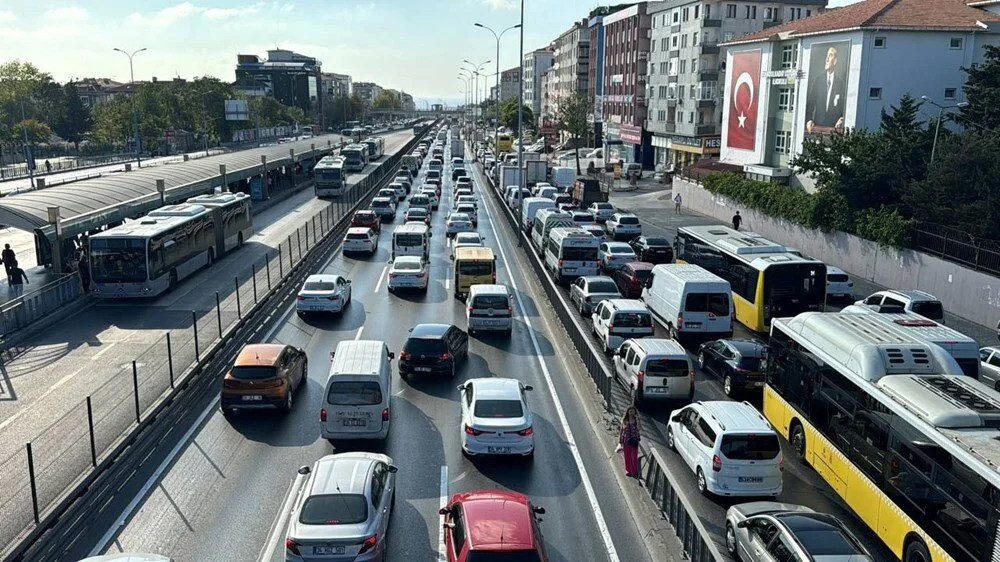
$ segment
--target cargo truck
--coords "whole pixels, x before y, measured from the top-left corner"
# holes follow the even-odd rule
[[[533,187],[536,183],[547,181],[547,162],[540,160],[528,160],[524,162],[525,170],[525,185],[528,187]]]
[[[519,185],[518,179],[518,167],[505,165],[506,166],[501,166],[501,180],[499,185],[502,189],[510,185]]]
[[[584,209],[596,202],[608,202],[608,192],[602,189],[600,182],[595,178],[581,175],[577,177],[573,185],[572,196],[579,208]]]
[[[464,151],[464,142],[457,137],[459,136],[453,134],[451,144],[451,157],[461,157],[464,159],[465,154]]]

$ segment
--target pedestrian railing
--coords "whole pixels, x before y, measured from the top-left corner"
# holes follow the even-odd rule
[[[56,310],[77,299],[82,293],[82,289],[79,276],[76,272],[66,275],[37,289],[19,296],[0,305],[0,336],[5,336],[26,326],[50,314]]]
[[[912,228],[912,244],[915,250],[923,251],[949,261],[961,264],[979,271],[995,275],[1000,275],[1000,241],[979,238],[968,233],[944,226],[927,223],[917,223]]]

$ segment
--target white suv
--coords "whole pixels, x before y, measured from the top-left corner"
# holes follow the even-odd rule
[[[671,412],[668,424],[667,445],[676,451],[696,475],[697,487],[701,493],[725,496],[778,496],[782,490],[782,475],[784,463],[777,434],[762,415],[749,402],[715,401],[701,401]]]
[[[884,290],[877,292],[862,300],[854,302],[857,305],[875,307],[887,306],[901,308],[907,312],[912,312],[945,325],[944,311],[942,303],[934,295],[918,290]]]
[[[609,235],[614,239],[620,237],[626,237],[630,239],[642,235],[642,230],[641,225],[638,217],[631,213],[614,213],[606,222],[605,227]]]
[[[592,332],[601,343],[605,353],[609,355],[617,350],[624,340],[654,336],[654,329],[652,315],[643,302],[633,299],[625,299],[617,298],[604,300],[599,303],[592,314]]]

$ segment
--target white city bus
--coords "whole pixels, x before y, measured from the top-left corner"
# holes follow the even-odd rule
[[[340,195],[345,186],[345,181],[344,158],[340,156],[325,156],[314,166],[314,186],[316,197],[336,197]]]
[[[360,142],[368,147],[368,161],[370,162],[381,158],[384,154],[384,138],[380,137],[370,137]]]
[[[368,150],[366,145],[355,143],[342,148],[341,153],[345,161],[344,168],[347,171],[363,171],[368,162]]]

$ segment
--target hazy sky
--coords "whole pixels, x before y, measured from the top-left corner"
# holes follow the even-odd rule
[[[43,0],[0,0],[0,60],[21,59],[34,63],[60,81],[84,77],[106,77],[127,82],[129,61],[112,47],[131,51],[145,46],[148,50],[135,56],[135,79],[186,77],[210,75],[232,82],[237,53],[265,55],[268,48],[281,47],[321,59],[324,71],[350,74],[355,81],[374,81],[383,86],[402,89],[423,100],[462,100],[457,72],[464,58],[478,62],[496,59],[496,42],[491,32],[472,26],[478,21],[499,31],[517,23],[519,3],[515,0],[144,0],[140,1],[86,0],[75,3]],[[612,3],[587,0],[525,0],[525,51],[544,46],[597,5]],[[501,70],[518,64],[518,32],[514,29],[503,36],[501,46]],[[858,0],[830,0],[831,7],[849,4]]]

